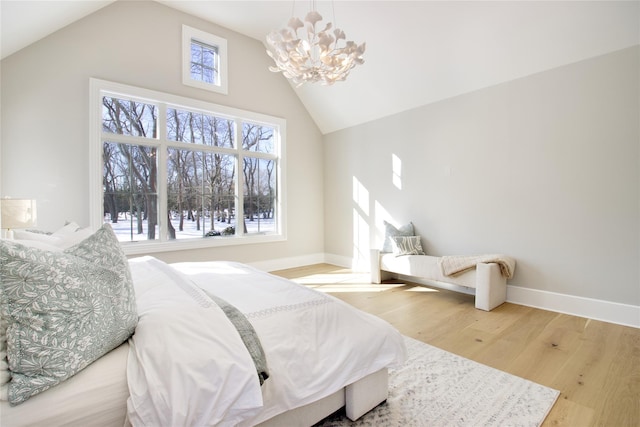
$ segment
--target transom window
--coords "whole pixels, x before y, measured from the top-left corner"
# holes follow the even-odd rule
[[[92,154],[94,165],[92,192],[97,193],[92,203],[98,223],[107,222],[112,225],[120,241],[142,243],[147,251],[151,244],[157,250],[173,250],[179,247],[206,246],[284,240],[283,141],[285,122],[281,119],[171,95],[92,79],[92,120],[95,130]]]
[[[182,29],[183,71],[183,84],[217,92],[227,94],[227,44],[225,39],[185,25],[184,24]]]

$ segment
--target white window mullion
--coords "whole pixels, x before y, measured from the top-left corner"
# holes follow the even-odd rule
[[[234,146],[237,151],[237,171],[235,179],[235,185],[236,193],[235,191],[236,205],[236,228],[235,232],[236,236],[240,235],[244,235],[244,197],[244,187],[243,164],[243,157],[241,143],[242,145],[242,123],[240,119],[234,119]]]
[[[169,222],[168,209],[167,180],[167,127],[166,115],[167,108],[166,104],[158,104],[158,139],[160,143],[158,150],[157,158],[158,176],[157,175],[158,218],[160,241],[164,242],[168,240],[168,220]]]
[[[103,143],[101,138],[102,120],[102,103],[100,86],[99,82],[92,79],[90,82],[90,95],[89,128],[90,132],[89,137],[90,141],[89,154],[89,169],[90,175],[89,180],[90,226],[93,230],[97,230],[102,224],[104,220],[103,205],[104,198],[103,189],[103,166],[102,149]]]
[[[286,237],[286,214],[285,210],[287,205],[286,200],[287,191],[286,190],[286,168],[284,152],[284,148],[286,144],[286,123],[283,122],[277,127],[278,133],[276,141],[277,165],[276,177],[277,181],[276,210],[277,228],[277,232],[284,237]]]

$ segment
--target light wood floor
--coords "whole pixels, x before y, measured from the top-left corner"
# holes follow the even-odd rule
[[[331,294],[360,309],[378,316],[392,324],[403,334],[448,351],[549,387],[559,390],[561,395],[542,426],[550,426],[640,426],[640,329],[628,327],[506,303],[490,312],[481,311],[474,308],[473,296],[396,281],[389,281],[380,285],[370,285],[368,274],[356,274],[347,269],[324,264],[273,272],[278,275]]]

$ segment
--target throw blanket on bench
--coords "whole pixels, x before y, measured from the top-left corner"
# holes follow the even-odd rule
[[[488,255],[466,256],[445,256],[441,257],[440,264],[442,272],[446,277],[472,269],[479,263],[496,263],[500,266],[501,273],[506,279],[512,279],[515,267],[515,261],[514,259],[501,254],[492,254]]]

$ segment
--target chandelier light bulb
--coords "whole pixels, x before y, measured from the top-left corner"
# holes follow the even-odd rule
[[[321,31],[316,27],[323,18],[317,11],[313,10],[306,15],[303,23],[299,18],[293,17],[288,21],[288,28],[270,32],[266,39],[268,45],[267,53],[274,61],[277,66],[268,68],[273,72],[281,72],[298,87],[307,82],[313,83],[318,82],[324,85],[331,85],[338,81],[344,81],[353,67],[364,63],[363,55],[365,50],[365,43],[358,45],[352,41],[346,41],[346,36],[343,30],[337,28],[332,31],[333,25],[329,21]]]

